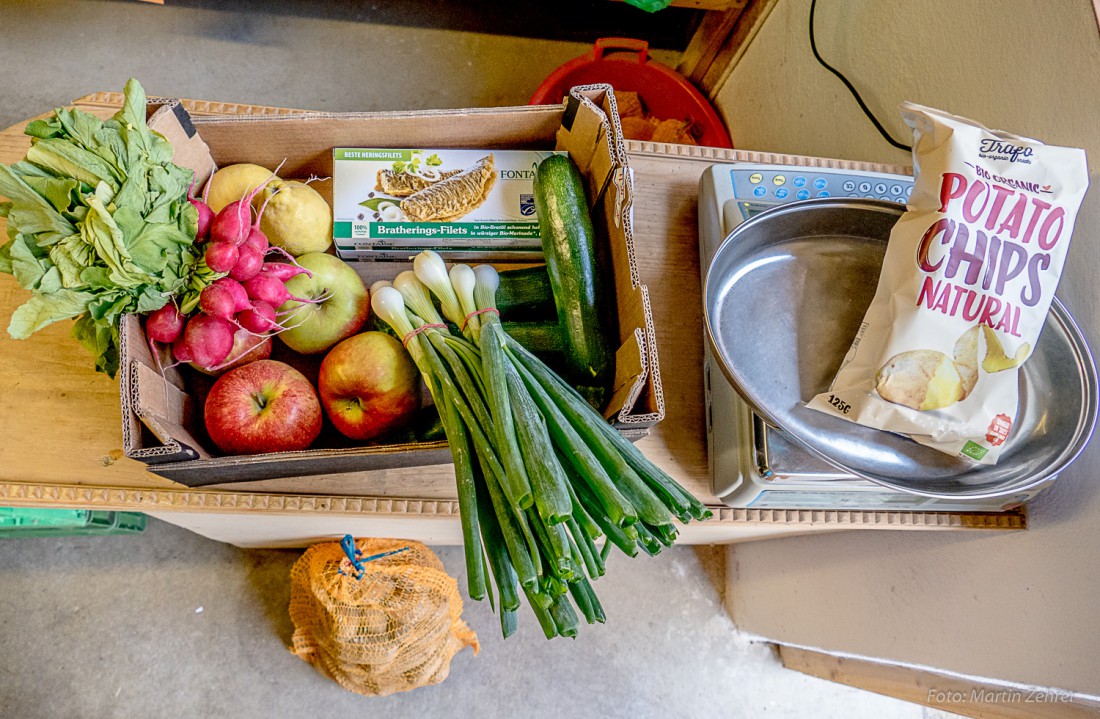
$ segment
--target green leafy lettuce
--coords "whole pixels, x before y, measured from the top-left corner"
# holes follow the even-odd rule
[[[118,369],[118,325],[123,313],[158,310],[175,294],[185,289],[200,255],[194,245],[198,216],[187,196],[193,173],[172,163],[172,144],[146,126],[146,96],[140,84],[132,78],[126,85],[124,106],[107,121],[76,109],[57,109],[52,117],[31,122],[24,131],[33,139],[24,161],[0,167],[0,217],[7,217],[7,241],[0,246],[0,271],[13,275],[22,287],[32,292],[31,298],[14,312],[7,331],[14,339],[23,339],[53,322],[75,318],[72,335],[95,355],[96,369],[113,377]]]

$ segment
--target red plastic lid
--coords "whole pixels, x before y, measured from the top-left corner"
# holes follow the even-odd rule
[[[591,54],[575,58],[556,69],[539,87],[529,104],[557,104],[573,86],[600,83],[610,83],[616,90],[638,92],[649,113],[660,119],[682,119],[691,121],[701,128],[700,145],[731,148],[732,143],[723,123],[711,104],[687,79],[668,66],[649,60],[647,41],[614,37],[597,39]]]

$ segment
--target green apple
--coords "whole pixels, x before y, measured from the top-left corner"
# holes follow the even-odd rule
[[[359,275],[347,264],[335,256],[324,253],[308,253],[297,258],[298,263],[310,272],[297,275],[285,282],[286,288],[291,295],[308,301],[289,300],[278,309],[281,323],[292,328],[277,335],[287,346],[301,354],[314,354],[326,351],[342,340],[357,333],[368,318],[370,307],[368,291]]]
[[[369,440],[407,425],[420,406],[420,376],[412,359],[399,340],[388,334],[374,331],[361,333],[342,341],[327,354],[321,365],[318,383],[321,404],[336,429],[349,438],[360,440]]]

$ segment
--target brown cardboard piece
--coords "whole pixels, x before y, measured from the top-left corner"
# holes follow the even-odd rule
[[[386,113],[300,113],[296,114],[189,117],[177,101],[151,102],[150,126],[175,144],[174,162],[195,171],[200,187],[214,167],[246,161],[274,168],[285,160],[282,177],[330,176],[332,148],[338,146],[406,147],[427,142],[438,147],[505,148],[567,150],[585,176],[597,231],[609,240],[620,333],[612,398],[606,414],[633,440],[665,416],[647,289],[639,282],[631,229],[631,179],[610,85],[575,87],[563,105]],[[151,471],[189,486],[447,463],[451,460],[445,442],[332,449],[235,457],[215,457],[204,448],[195,400],[186,393],[181,375],[173,368],[161,374],[136,317],[126,317],[121,328],[124,446],[127,456],[149,463]],[[391,278],[407,265],[389,262],[354,263],[368,285],[374,280]],[[314,186],[331,202],[331,183],[321,181]]]

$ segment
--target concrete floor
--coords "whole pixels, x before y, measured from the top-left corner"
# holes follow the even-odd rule
[[[616,559],[597,587],[609,617],[607,626],[585,627],[577,641],[545,641],[528,614],[517,636],[504,643],[486,603],[467,603],[466,618],[480,635],[483,653],[457,655],[446,684],[403,695],[370,701],[346,692],[289,653],[288,572],[299,551],[240,551],[152,519],[145,535],[131,537],[31,539],[0,541],[0,715],[15,717],[328,717],[344,710],[385,716],[578,717],[824,717],[916,719],[944,714],[783,670],[767,647],[738,635],[719,602],[722,553],[681,548],[654,559]],[[522,104],[552,69],[587,50],[593,36],[615,34],[616,20],[605,1],[564,3],[575,15],[537,23],[525,40],[514,22],[498,23],[490,16],[481,24],[439,2],[328,3],[324,12],[294,16],[310,3],[273,5],[252,0],[229,3],[193,2],[163,7],[132,2],[0,2],[1,127],[98,90],[120,90],[128,76],[137,76],[152,94],[331,110],[379,110]],[[441,547],[439,553],[451,574],[462,575],[461,550]],[[675,65],[677,50],[659,50],[655,59]]]
[[[63,717],[334,717],[350,711],[397,719],[428,716],[543,719],[553,717],[813,717],[817,719],[918,719],[942,714],[782,669],[766,644],[753,643],[738,635],[723,608],[711,574],[722,570],[711,561],[723,553],[680,548],[654,558],[613,557],[607,574],[596,586],[608,616],[607,625],[582,626],[578,639],[546,641],[526,609],[520,615],[520,632],[505,642],[487,603],[467,601],[463,618],[477,631],[483,648],[477,657],[469,649],[454,657],[450,677],[440,685],[386,698],[367,699],[345,691],[286,650],[293,628],[287,613],[290,568],[301,552],[294,550],[241,550],[152,519],[143,536],[44,538],[0,541],[0,583],[5,588],[0,617],[0,715],[25,719]],[[437,549],[447,569],[462,585],[463,559],[459,547]]]

